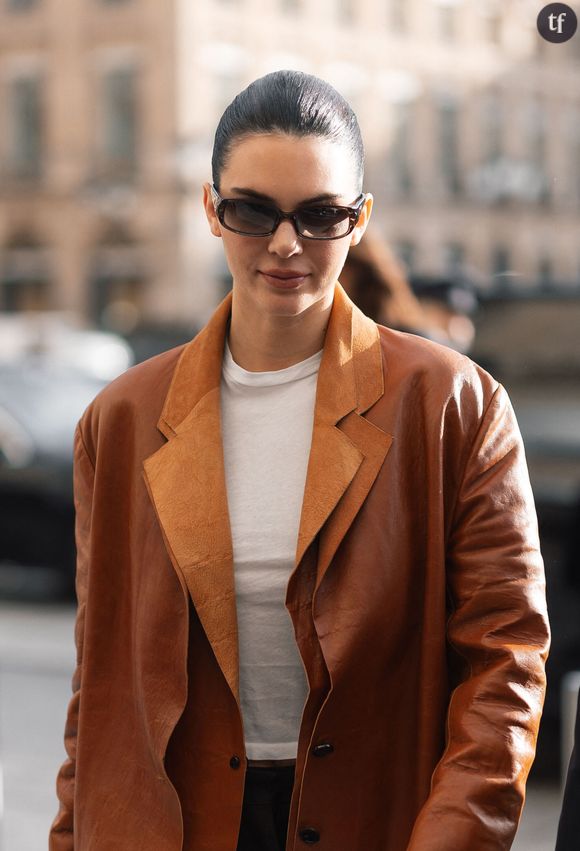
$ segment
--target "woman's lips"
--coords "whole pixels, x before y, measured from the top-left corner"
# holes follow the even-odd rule
[[[259,272],[268,283],[278,288],[289,289],[297,287],[306,280],[309,274],[300,272],[298,270],[280,271],[269,270]]]

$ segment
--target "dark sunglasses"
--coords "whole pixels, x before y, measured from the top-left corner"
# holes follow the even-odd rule
[[[342,238],[351,233],[357,223],[366,198],[366,194],[361,194],[351,206],[322,205],[301,207],[289,213],[284,212],[275,206],[264,202],[221,197],[213,185],[211,186],[216,213],[220,222],[226,229],[242,235],[259,237],[273,234],[282,220],[286,219],[291,220],[298,235],[302,238],[316,240],[330,240]]]

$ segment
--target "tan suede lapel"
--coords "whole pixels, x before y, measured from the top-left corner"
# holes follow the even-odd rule
[[[220,417],[220,389],[223,349],[232,300],[230,292],[217,308],[206,327],[183,349],[157,426],[169,441],[143,462],[145,479],[175,569],[182,574],[216,657],[235,698],[239,700],[237,626],[232,543],[228,512]],[[320,532],[317,588],[333,556],[372,486],[391,444],[393,438],[360,416],[384,393],[381,351],[376,324],[357,309],[337,282],[318,378],[313,433],[296,552],[295,572],[313,538]]]
[[[177,364],[157,427],[169,439],[166,444],[144,461],[145,478],[173,565],[183,577],[218,662],[235,697],[239,701],[237,630],[232,544],[228,513],[220,418],[220,384],[226,329],[231,307],[231,292],[220,304],[205,327],[185,348]]]

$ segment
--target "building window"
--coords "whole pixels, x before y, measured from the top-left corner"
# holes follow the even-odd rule
[[[547,53],[548,43],[534,28],[535,48],[535,58],[541,62],[547,58]]]
[[[220,41],[206,41],[200,49],[198,58],[199,64],[211,84],[213,105],[212,112],[219,117],[237,94],[243,86],[250,62],[250,54],[247,49],[234,42]],[[276,63],[275,67],[292,67],[291,64],[285,64],[285,58],[289,55],[284,53],[284,64],[280,65]],[[269,57],[272,62],[274,57]]]
[[[143,301],[145,286],[145,277],[141,246],[123,229],[113,229],[104,235],[96,249],[93,261],[93,271],[90,289],[91,305],[91,318],[101,328],[123,334],[131,333],[143,320]]]
[[[393,104],[394,130],[391,152],[392,182],[398,197],[409,197],[413,192],[414,188],[413,169],[410,155],[412,139],[413,109],[409,101]]]
[[[458,195],[461,190],[459,163],[459,112],[457,102],[446,96],[439,105],[439,147],[440,171],[446,191],[452,195]]]
[[[492,274],[498,287],[503,288],[509,286],[510,272],[510,258],[509,251],[504,245],[498,245],[493,249],[492,264]]]
[[[399,240],[393,247],[398,258],[404,266],[407,275],[411,274],[414,272],[416,264],[416,245],[410,240]]]
[[[525,120],[527,133],[526,134],[529,145],[529,159],[539,168],[543,168],[545,163],[546,143],[546,121],[545,112],[542,103],[537,99],[533,99],[527,105]]]
[[[577,63],[580,61],[580,45],[577,38],[572,38],[565,44],[568,48],[568,56],[571,61]]]
[[[0,291],[0,310],[9,313],[17,313],[49,310],[52,306],[50,296],[50,282],[46,279],[13,279],[4,277]]]
[[[454,7],[447,5],[442,5],[437,9],[438,21],[438,31],[441,38],[446,41],[454,41],[456,34],[456,10]]]
[[[538,201],[545,202],[549,200],[550,188],[546,172],[547,146],[547,121],[545,107],[538,97],[528,102],[525,109],[524,120],[525,137],[528,144],[528,160],[541,186],[537,194]]]
[[[128,66],[107,71],[102,80],[101,96],[102,100],[100,157],[102,170],[109,176],[130,177],[136,172],[137,142],[137,76],[134,68]]]
[[[388,22],[389,28],[398,33],[406,32],[408,28],[408,11],[406,7],[407,0],[390,0],[389,11],[389,18]]]
[[[551,258],[544,256],[540,258],[538,269],[538,283],[541,288],[550,288],[553,283],[553,268]]]
[[[7,128],[8,132],[8,169],[11,177],[24,180],[35,180],[41,177],[43,163],[42,85],[39,75],[23,75],[10,80],[8,84],[7,102],[8,112]]]
[[[495,162],[501,158],[503,149],[504,119],[504,112],[502,100],[497,91],[491,91],[486,94],[484,98],[480,125],[483,151],[483,160],[488,163]]]
[[[454,242],[447,243],[444,248],[444,267],[445,273],[452,277],[460,275],[464,268],[465,260],[465,251],[464,246],[460,243],[452,241]]]
[[[214,78],[216,113],[220,116],[242,88],[242,80],[240,74],[234,70],[230,71],[221,68],[220,73],[215,73]]]
[[[9,11],[19,12],[22,11],[27,11],[33,8],[38,4],[38,0],[7,0],[7,7]]]
[[[16,312],[46,310],[54,306],[51,302],[51,282],[46,249],[32,234],[24,233],[15,236],[5,245],[0,272],[0,310],[8,312]]]
[[[354,0],[337,0],[338,4],[337,13],[339,22],[344,25],[348,25],[354,23],[355,19],[355,7]]]
[[[576,106],[568,114],[567,128],[568,156],[571,196],[573,203],[580,204],[580,109]]]
[[[487,39],[490,43],[497,45],[501,45],[502,35],[502,18],[500,12],[491,12],[485,15],[485,31]]]

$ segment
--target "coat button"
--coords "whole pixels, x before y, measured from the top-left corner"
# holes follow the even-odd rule
[[[229,762],[230,766],[234,769],[238,769],[240,766],[241,762],[240,758],[236,755],[232,756]]]
[[[300,838],[304,843],[309,844],[314,844],[318,842],[320,838],[320,835],[318,831],[312,828],[303,828],[299,833]]]
[[[312,754],[317,757],[325,756],[333,752],[334,748],[332,744],[327,742],[316,745],[312,749]]]

